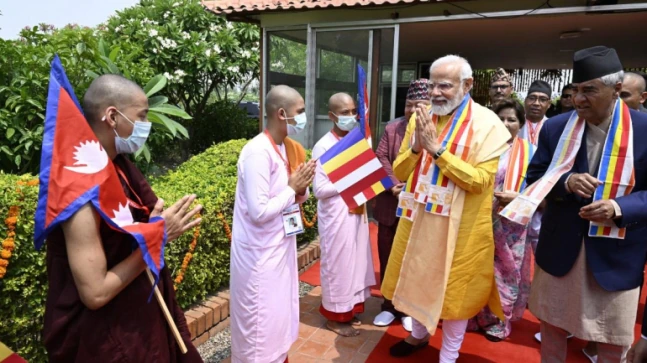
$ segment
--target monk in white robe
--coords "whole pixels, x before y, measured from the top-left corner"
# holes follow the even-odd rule
[[[308,186],[314,177],[315,161],[305,163],[305,150],[296,142],[286,137],[303,129],[305,125],[304,100],[295,89],[284,86],[277,86],[270,91],[266,98],[267,129],[249,142],[242,150],[238,163],[238,177],[235,200],[231,250],[231,311],[232,362],[285,362],[291,345],[297,340],[299,321],[298,274],[295,235],[286,236],[286,232],[292,229],[283,214],[287,208],[297,206],[308,199]]]
[[[318,163],[313,187],[314,194],[318,201],[318,225],[320,234],[322,302],[320,312],[328,320],[327,327],[341,336],[356,336],[360,332],[352,326],[361,324],[355,316],[364,311],[364,302],[370,295],[370,287],[376,283],[372,261],[368,222],[365,213],[365,206],[350,210]],[[353,98],[343,92],[332,96],[329,101],[329,116],[334,124],[333,129],[319,140],[313,149],[312,158],[318,159],[344,136],[357,125],[357,110]]]

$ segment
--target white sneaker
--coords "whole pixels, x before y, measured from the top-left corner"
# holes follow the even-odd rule
[[[597,355],[591,355],[587,354],[586,350],[584,349],[582,349],[583,354],[592,362],[590,363],[597,363]]]
[[[412,332],[412,319],[410,316],[406,316],[401,318],[402,325],[405,330],[409,332]]]
[[[535,334],[534,337],[537,341],[541,343],[541,333],[539,332]],[[567,337],[567,339],[569,339],[573,337],[573,336],[574,335],[569,333]]]
[[[390,325],[395,319],[395,317],[391,312],[385,311],[383,311],[377,315],[374,319],[373,325],[374,323],[374,325],[382,327]]]

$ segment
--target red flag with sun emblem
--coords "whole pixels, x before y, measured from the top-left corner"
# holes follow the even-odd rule
[[[41,248],[47,235],[57,226],[71,217],[83,206],[90,203],[106,223],[114,229],[131,235],[137,242],[147,265],[158,281],[160,272],[164,265],[164,249],[166,237],[164,220],[160,217],[151,218],[148,223],[138,223],[133,220],[131,205],[137,205],[128,199],[123,189],[116,169],[84,117],[80,106],[59,59],[56,55],[52,63],[46,110],[45,126],[41,156],[39,197],[35,218],[35,230],[34,241],[36,249]]]

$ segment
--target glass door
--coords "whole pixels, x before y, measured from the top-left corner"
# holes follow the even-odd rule
[[[367,87],[369,95],[369,120],[373,136],[373,146],[376,147],[383,130],[383,125],[393,117],[392,99],[390,89],[384,89],[381,84],[380,71],[386,67],[392,67],[397,61],[397,49],[394,53],[395,43],[395,26],[385,28],[370,28],[316,29],[312,37],[314,47],[310,48],[314,53],[312,59],[312,82],[311,87],[312,99],[311,114],[315,120],[312,132],[313,145],[332,128],[333,124],[328,115],[328,99],[334,94],[340,92],[347,93],[357,100],[358,94],[357,64],[361,65],[367,74]]]

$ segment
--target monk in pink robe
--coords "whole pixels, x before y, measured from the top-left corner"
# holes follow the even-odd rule
[[[350,210],[332,184],[319,163],[317,167],[313,186],[314,194],[318,201],[318,229],[320,234],[322,303],[319,311],[328,320],[327,327],[341,336],[356,336],[360,332],[352,326],[359,325],[359,320],[354,316],[364,311],[364,302],[370,295],[370,286],[376,284],[373,267],[368,224],[364,206]],[[357,111],[354,100],[347,94],[341,93],[332,96],[329,101],[329,116],[334,124],[333,129],[318,141],[312,152],[313,159],[318,159],[344,136],[357,125]]]
[[[305,125],[305,106],[303,98],[294,89],[284,86],[277,86],[270,91],[266,98],[267,129],[246,144],[241,153],[238,162],[238,177],[235,200],[231,252],[231,308],[232,362],[259,363],[285,362],[291,345],[298,339],[299,316],[298,273],[296,247],[296,235],[289,234],[297,220],[293,217],[284,218],[284,210],[297,207],[308,198],[308,187],[314,176],[315,161],[305,163],[305,151],[298,143],[286,137],[301,131]],[[301,217],[297,209],[298,222]]]

